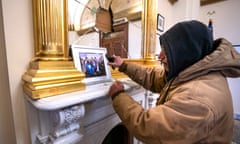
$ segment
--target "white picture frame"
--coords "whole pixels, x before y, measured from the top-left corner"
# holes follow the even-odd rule
[[[73,58],[75,67],[81,72],[85,73],[85,79],[81,82],[88,84],[93,84],[101,82],[110,81],[112,80],[110,71],[110,67],[107,64],[108,61],[107,60],[105,56],[107,52],[106,48],[92,47],[80,45],[71,45],[72,56]]]

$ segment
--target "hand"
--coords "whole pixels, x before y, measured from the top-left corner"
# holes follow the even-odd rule
[[[108,62],[108,65],[115,67],[120,67],[122,65],[123,61],[123,59],[119,56],[113,55],[112,57],[114,58],[114,62]]]
[[[120,92],[124,91],[124,84],[123,86],[122,82],[118,81],[115,81],[111,86],[108,93],[109,96],[113,98],[112,99]]]

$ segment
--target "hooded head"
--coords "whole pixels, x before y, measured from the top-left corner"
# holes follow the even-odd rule
[[[165,51],[167,58],[168,66],[169,70],[167,74],[168,81],[172,78],[177,76],[180,72],[189,66],[195,63],[213,51],[213,37],[211,32],[208,28],[207,26],[200,22],[196,21],[188,21],[184,22],[178,23],[171,28],[163,34],[160,38],[160,43],[162,47]]]

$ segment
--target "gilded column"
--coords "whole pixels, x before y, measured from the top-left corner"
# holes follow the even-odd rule
[[[67,10],[67,0],[32,0],[33,4],[34,45],[34,53],[34,57],[30,63],[29,68],[22,78],[24,82],[24,86],[23,87],[25,92],[34,99],[36,99],[55,95],[75,91],[80,90],[84,88],[84,85],[80,81],[85,77],[83,73],[79,72],[75,67],[71,57],[69,57],[68,38],[68,26],[67,19],[68,21]]]
[[[156,2],[159,0],[144,0],[143,3],[144,3],[143,6],[144,11],[142,14],[142,35],[142,49],[143,49],[142,53],[143,59],[148,60],[155,60],[156,39],[156,34],[157,20],[157,7],[158,3]]]
[[[33,0],[33,10],[34,28],[35,50],[35,56],[36,58],[45,60],[46,59],[56,59],[61,60],[68,59],[68,48],[67,50],[68,44],[68,34],[67,14],[66,16],[67,10],[67,1],[65,0]]]

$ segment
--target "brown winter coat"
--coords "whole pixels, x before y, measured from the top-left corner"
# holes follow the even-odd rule
[[[207,143],[207,144],[218,143],[230,143],[231,141],[233,129],[233,109],[232,100],[226,77],[240,77],[240,55],[235,51],[227,40],[223,39],[222,38],[221,43],[215,51],[193,65],[180,72],[178,76],[170,82],[165,80],[164,76],[165,74],[162,67],[147,68],[131,63],[125,63],[120,67],[120,71],[124,72],[131,78],[147,89],[156,92],[160,93],[160,98],[158,99],[157,106],[150,109],[146,110],[129,96],[124,91],[113,99],[113,107],[123,122],[123,123],[134,136],[147,144],[162,144],[160,143],[178,144]]]

